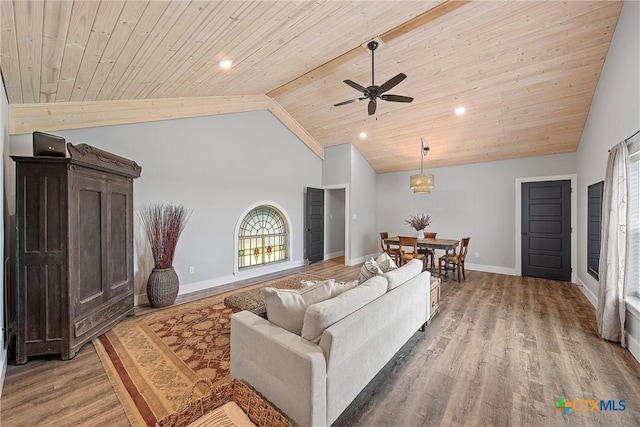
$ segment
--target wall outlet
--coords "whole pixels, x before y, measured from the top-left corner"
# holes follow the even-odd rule
[[[194,266],[190,266],[189,268],[189,272],[190,274],[194,274],[195,270]]]
[[[474,257],[477,258],[479,257],[479,253],[478,252],[474,252]]]

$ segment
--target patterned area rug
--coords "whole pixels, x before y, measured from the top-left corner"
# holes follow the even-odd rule
[[[197,378],[208,378],[218,385],[229,380],[230,354],[230,318],[232,311],[223,305],[224,298],[234,292],[230,292],[158,310],[151,313],[124,320],[93,342],[100,359],[129,420],[133,426],[154,426],[157,420],[179,408],[186,401]],[[264,282],[234,291],[239,292],[254,288],[268,286],[278,287],[279,283],[319,278],[307,275],[297,274]],[[208,391],[203,389],[200,393]]]

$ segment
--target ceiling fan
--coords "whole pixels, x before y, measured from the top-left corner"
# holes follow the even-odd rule
[[[389,94],[384,93],[396,86],[407,77],[403,72],[390,79],[380,86],[376,86],[374,82],[374,51],[378,46],[378,42],[374,41],[370,41],[367,45],[368,49],[371,50],[372,58],[372,85],[366,88],[350,80],[344,80],[344,83],[363,93],[362,97],[357,98],[338,103],[334,105],[335,107],[367,99],[369,99],[368,108],[368,114],[372,115],[376,112],[377,98],[386,101],[409,103],[413,101],[413,97]]]

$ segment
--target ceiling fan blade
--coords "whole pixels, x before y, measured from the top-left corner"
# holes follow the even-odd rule
[[[370,99],[368,106],[368,113],[369,115],[373,115],[375,113],[377,104],[375,99],[371,100]]]
[[[389,90],[394,87],[408,77],[404,73],[400,73],[386,82],[382,84],[379,88],[379,93],[383,93]]]
[[[344,80],[344,83],[359,91],[364,93],[365,89],[364,87],[350,80]]]
[[[357,98],[353,99],[345,101],[335,104],[334,103],[334,107],[340,106],[352,103],[364,99],[362,98]]]
[[[396,102],[401,102],[408,103],[412,102],[414,98],[405,96],[395,95],[391,94],[388,94],[384,95],[379,96],[382,100]]]

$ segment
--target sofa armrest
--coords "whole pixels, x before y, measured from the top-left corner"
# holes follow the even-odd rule
[[[231,377],[245,380],[279,408],[299,426],[326,426],[326,363],[324,353],[320,347],[292,333],[272,324],[266,320],[248,311],[243,311],[231,315]]]

